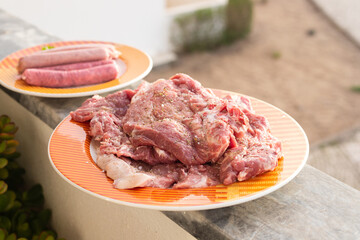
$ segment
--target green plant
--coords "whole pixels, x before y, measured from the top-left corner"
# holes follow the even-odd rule
[[[226,9],[226,28],[224,34],[223,41],[227,43],[231,43],[236,40],[246,37],[249,33],[251,29],[252,23],[252,18],[253,6],[251,0],[229,0]]]
[[[281,52],[277,51],[273,51],[271,54],[271,58],[276,59],[280,59],[282,55],[281,56]]]
[[[246,37],[251,30],[252,14],[252,0],[229,0],[227,5],[214,8],[201,9],[194,12],[181,15],[175,19],[175,25],[178,30],[176,36],[172,36],[172,40],[180,52],[191,52],[211,49],[234,42],[235,40]]]
[[[222,27],[224,20],[225,10],[223,6],[218,8],[213,8],[203,9],[190,13],[179,16],[175,20],[179,30],[178,36],[174,38],[175,45],[179,46],[179,51],[187,52],[191,52],[201,50],[213,49],[221,44],[222,31]]]
[[[352,91],[356,92],[360,92],[360,85],[354,85],[356,86],[352,86],[351,89]]]
[[[53,240],[57,239],[57,233],[51,229],[49,223],[51,216],[51,210],[43,208],[44,203],[44,199],[42,187],[38,184],[33,186],[29,189],[26,189],[24,178],[25,170],[14,160],[21,155],[16,150],[19,143],[14,138],[18,128],[7,115],[2,115],[0,118],[0,240]]]

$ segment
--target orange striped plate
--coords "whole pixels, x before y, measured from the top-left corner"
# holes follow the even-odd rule
[[[303,130],[295,120],[279,109],[265,102],[251,98],[253,107],[256,112],[265,116],[269,121],[273,135],[277,137],[282,141],[284,158],[280,159],[277,168],[271,172],[265,173],[250,180],[235,183],[229,186],[219,185],[207,188],[189,189],[172,189],[142,188],[126,190],[115,189],[112,185],[113,181],[93,162],[90,152],[91,137],[87,134],[89,127],[89,123],[79,123],[74,121],[68,116],[60,123],[54,131],[49,141],[49,154],[50,162],[58,173],[68,182],[79,189],[103,199],[125,205],[152,209],[178,211],[213,209],[243,203],[261,197],[278,189],[294,178],[301,170],[305,164],[309,153],[309,146],[307,138]],[[218,90],[213,90],[218,95],[237,94]]]
[[[43,97],[55,97],[57,98],[86,96],[103,93],[116,90],[122,88],[139,81],[149,73],[152,67],[152,60],[147,54],[135,48],[128,46],[109,42],[95,41],[65,41],[57,42],[44,44],[21,50],[11,54],[2,60],[0,62],[0,84],[13,91],[25,94]],[[44,87],[30,86],[20,79],[16,68],[20,57],[39,51],[46,46],[51,46],[55,47],[79,44],[86,44],[89,43],[104,43],[113,45],[122,53],[119,57],[118,62],[120,62],[124,69],[124,73],[118,78],[104,83],[79,87],[61,88],[48,88]]]

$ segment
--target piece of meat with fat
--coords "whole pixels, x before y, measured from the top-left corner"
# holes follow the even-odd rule
[[[140,187],[147,187],[168,188],[177,180],[170,175],[164,176],[155,174],[150,172],[146,172],[142,171],[143,167],[139,168],[139,165],[132,166],[130,162],[135,162],[128,159],[120,158],[113,155],[103,154],[98,154],[96,161],[99,167],[106,171],[108,177],[112,178],[114,181],[114,187],[121,189],[126,189]]]
[[[177,159],[166,151],[153,146],[142,146],[134,147],[129,140],[128,136],[122,131],[121,120],[112,113],[104,110],[101,110],[95,113],[90,122],[90,130],[89,134],[96,140],[101,141],[100,146],[101,153],[108,154],[114,154],[120,157],[127,157],[131,158],[135,160],[140,160],[152,165],[160,163],[171,163],[176,161]]]
[[[278,163],[278,159],[282,156],[281,151],[281,142],[276,138],[271,135],[269,123],[265,117],[255,113],[248,98],[243,96],[228,96],[225,98],[227,101],[227,110],[230,114],[231,119],[229,122],[231,128],[234,132],[237,142],[236,147],[227,150],[219,161],[220,165],[220,179],[223,184],[228,185],[237,181],[243,181],[249,179],[265,172],[274,170]]]
[[[92,118],[90,122],[90,130],[89,132],[90,136],[94,137],[95,140],[105,141],[109,139],[118,137],[124,135],[122,131],[121,130],[121,120],[114,115],[113,113],[105,111],[106,110],[101,110],[97,112],[96,112]]]
[[[148,187],[167,188],[172,187],[176,189],[187,188],[196,188],[212,186],[219,184],[218,175],[218,169],[215,167],[200,165],[187,167],[180,163],[170,164],[159,164],[155,166],[144,166],[144,164],[139,164],[139,162],[124,158],[119,158],[111,154],[104,154],[98,153],[96,162],[98,166],[106,172],[108,177],[114,180],[114,187],[121,189],[126,189],[140,187]]]
[[[190,166],[187,172],[183,171],[181,175],[179,181],[172,187],[175,189],[199,188],[209,187],[210,186],[214,186],[220,184],[219,177],[219,173],[218,166],[216,165],[212,166],[208,165],[192,165],[194,166]]]
[[[147,162],[151,164],[172,162],[178,159],[187,165],[196,164],[202,164],[209,161],[215,162],[228,147],[232,138],[231,130],[226,122],[227,118],[217,118],[217,114],[224,108],[224,102],[213,94],[211,91],[205,89],[197,82],[185,75],[179,75],[172,81],[160,80],[156,84],[152,84],[152,92],[150,88],[150,84],[144,84],[139,87],[135,98],[131,100],[130,110],[127,111],[123,122],[123,130],[130,138],[131,143],[135,148],[137,155],[156,156],[153,158],[148,158]],[[74,120],[85,121],[90,120],[98,109],[96,109],[96,105],[107,107],[102,98],[92,98],[84,103],[76,112],[71,114]],[[135,150],[127,145],[120,144],[117,140],[113,142],[116,147],[120,149],[116,154],[141,160],[134,156]],[[142,146],[151,146],[152,149],[145,148]]]
[[[113,159],[119,159],[124,162],[110,164],[106,169],[103,165],[101,168],[109,172],[118,188],[128,188],[144,186],[167,188],[194,188],[211,186],[221,183],[228,185],[237,181],[243,181],[268,171],[274,170],[278,160],[282,155],[280,141],[271,135],[269,124],[265,117],[255,113],[251,106],[249,98],[245,97],[228,96],[222,99],[215,96],[211,91],[201,87],[200,83],[183,74],[177,74],[169,80],[159,80],[152,84],[144,83],[137,89],[129,92],[121,91],[104,98],[96,97],[89,99],[77,110],[71,113],[72,119],[82,121],[90,121],[90,134],[96,139],[100,141],[100,155],[109,156]],[[115,175],[125,169],[128,174]]]
[[[112,113],[118,117],[123,117],[128,109],[131,99],[135,93],[135,91],[128,89],[116,92],[105,97],[103,97],[96,95],[91,98],[87,99],[79,108],[74,111],[70,112],[70,116],[71,116],[73,120],[80,122],[85,122],[91,120],[98,111],[104,110]]]
[[[196,81],[184,74],[177,74],[169,80],[159,80],[149,85],[144,85],[139,88],[137,93],[133,98],[130,106],[124,118],[123,131],[130,136],[130,141],[134,146],[147,145],[155,146],[161,149],[165,149],[180,161],[186,165],[194,165],[203,164],[210,161],[215,162],[225,151],[229,145],[232,132],[227,123],[227,119],[217,117],[224,108],[224,102],[209,90],[202,87],[200,83]]]
[[[259,175],[265,172],[274,170],[277,165],[278,160],[281,156],[281,149],[280,142],[276,142],[274,147],[265,143],[255,143],[248,147],[242,146],[234,149],[230,149],[226,151],[223,157],[220,161],[220,180],[223,184],[228,185],[233,183],[237,181],[244,181]]]

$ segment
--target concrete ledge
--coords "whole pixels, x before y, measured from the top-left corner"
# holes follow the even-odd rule
[[[360,125],[354,128],[343,132],[338,135],[317,143],[311,146],[310,154],[308,162],[311,165],[319,169],[333,177],[359,190],[360,190],[360,183],[359,179],[360,171]]]
[[[356,239],[360,238],[360,196],[360,192],[308,165],[307,164],[296,178],[279,190],[259,199],[235,206],[216,210],[177,213],[173,212],[165,212],[165,214],[183,227],[198,239],[210,240],[221,239],[326,239]]]

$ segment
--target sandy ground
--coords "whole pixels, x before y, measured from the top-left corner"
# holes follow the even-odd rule
[[[154,69],[146,80],[153,81],[159,78],[167,78],[178,72],[184,72],[198,80],[206,87],[222,89],[243,93],[266,101],[284,110],[296,119],[304,129],[308,136],[311,143],[317,142],[360,124],[360,93],[356,93],[349,90],[352,85],[360,85],[360,49],[327,19],[309,0],[269,0],[265,3],[255,2],[253,30],[247,39],[214,51],[189,54],[181,56],[174,63]],[[280,57],[275,59],[274,54]]]

